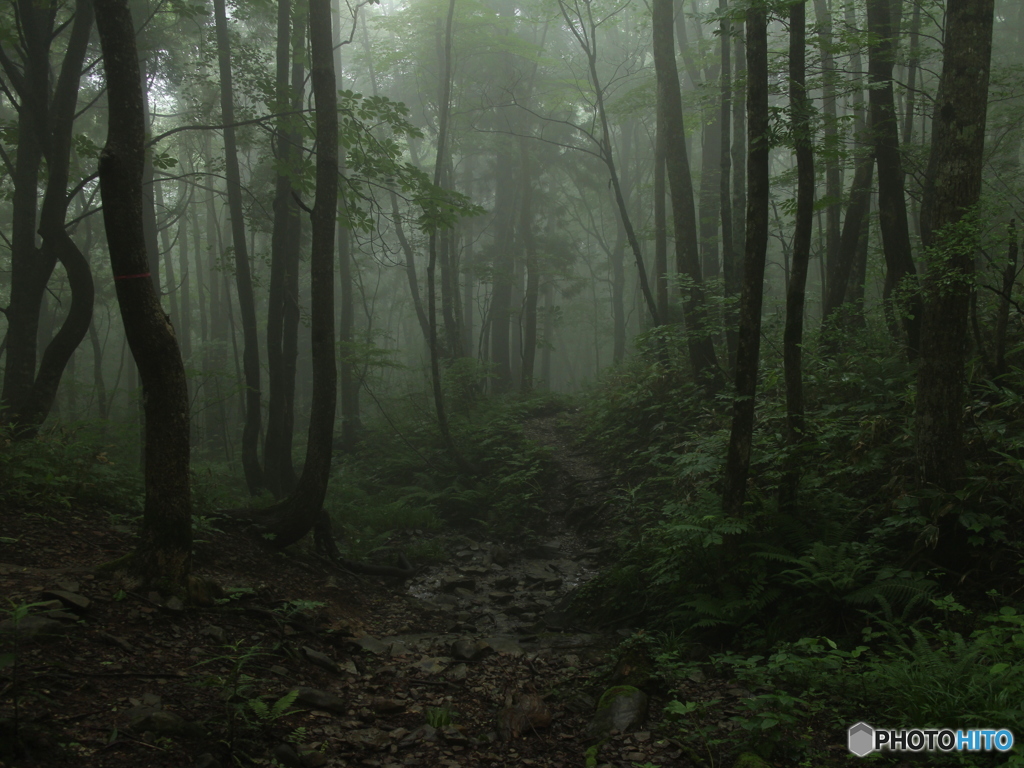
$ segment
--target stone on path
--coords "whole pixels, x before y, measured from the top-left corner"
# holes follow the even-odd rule
[[[299,687],[298,695],[294,701],[295,706],[342,714],[346,711],[346,703],[340,696],[324,691],[307,687]]]
[[[632,686],[620,685],[608,689],[600,698],[594,718],[588,728],[588,733],[593,736],[604,736],[614,730],[624,733],[636,730],[646,719],[648,707],[648,697],[644,692]]]

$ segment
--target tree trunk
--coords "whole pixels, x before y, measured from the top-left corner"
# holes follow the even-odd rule
[[[255,305],[242,205],[242,193],[235,135],[231,55],[225,5],[225,0],[214,0],[220,82],[220,90],[226,163],[227,194],[231,224],[236,283],[243,336],[243,367],[245,383],[245,418],[241,448],[242,466],[250,494],[256,494],[263,485],[261,468],[258,455],[261,415],[260,369]]]
[[[728,5],[727,0],[719,0],[721,60],[721,127],[722,135],[720,145],[720,205],[722,229],[722,259],[724,287],[726,306],[724,317],[728,367],[731,372],[734,363],[737,344],[736,314],[730,303],[738,298],[741,288],[741,271],[735,248],[731,185],[732,149],[730,145],[731,132],[732,102],[731,21],[727,14]]]
[[[1007,330],[1009,318],[1010,302],[1017,273],[1018,247],[1015,220],[1011,220],[1007,228],[1008,242],[1007,262],[1004,268],[1000,299],[998,304],[996,328],[996,343],[994,377],[1003,376],[1007,371],[1005,355],[1006,351]]]
[[[537,345],[537,313],[540,278],[533,227],[532,184],[530,157],[526,137],[521,137],[520,142],[521,166],[523,178],[520,212],[520,227],[525,253],[526,281],[523,315],[523,344],[520,389],[523,393],[532,392],[534,385],[534,373]]]
[[[3,56],[4,69],[19,95],[19,138],[14,173],[10,303],[6,311],[8,323],[6,368],[0,402],[12,410],[1,419],[15,421],[20,427],[17,433],[22,438],[33,437],[53,406],[64,369],[91,324],[94,290],[90,267],[65,228],[71,145],[81,72],[93,21],[93,7],[90,0],[78,0],[64,58],[51,97],[49,52],[53,39],[54,16],[47,8],[31,2],[18,2],[20,44],[23,61],[20,69]],[[39,320],[48,282],[58,260],[65,269],[71,291],[71,305],[59,332],[43,340],[45,348],[37,370]],[[42,246],[36,247],[36,218],[40,161],[45,157],[47,165],[46,188],[37,224]]]
[[[134,27],[126,0],[96,0],[96,19],[102,45],[109,113],[107,142],[101,154],[99,172],[104,221],[118,301],[128,340],[142,379],[145,414],[145,502],[141,538],[132,563],[145,585],[164,586],[180,591],[186,588],[191,562],[192,537],[189,462],[189,410],[186,376],[174,332],[163,311],[154,284],[150,279],[143,227],[143,195],[142,184],[146,131]]]
[[[309,32],[311,48],[311,80],[315,106],[316,163],[315,178],[316,197],[311,216],[312,240],[310,261],[311,279],[311,347],[313,366],[313,387],[306,456],[301,476],[295,489],[285,500],[267,510],[266,532],[273,536],[274,547],[283,548],[303,538],[321,518],[330,473],[337,394],[337,380],[334,323],[334,241],[338,201],[338,141],[337,94],[332,51],[332,24],[330,0],[309,0]]]
[[[297,480],[292,459],[294,416],[295,356],[297,352],[297,324],[289,321],[298,311],[298,277],[300,222],[288,171],[301,148],[295,145],[301,140],[293,118],[278,118],[275,131],[278,168],[275,180],[271,242],[271,265],[267,313],[268,410],[264,449],[263,479],[266,488],[278,499],[292,492]],[[289,77],[295,78],[291,68],[303,69],[300,55],[291,56],[290,43],[294,33],[300,48],[304,39],[301,22],[303,14],[295,13],[296,31],[292,33],[291,0],[280,0],[278,7],[276,63],[277,107],[281,112],[301,108],[301,95],[289,88]]]
[[[734,407],[723,489],[723,509],[726,515],[742,516],[750,464],[759,356],[763,287],[769,223],[769,162],[770,156],[769,135],[767,15],[763,2],[757,1],[746,12],[747,104],[748,128],[748,175],[745,253],[735,380],[736,388]]]
[[[684,141],[685,132],[673,40],[672,0],[653,0],[652,7],[654,60],[657,77],[657,107],[665,133],[667,175],[671,192],[677,268],[678,273],[688,278],[687,297],[684,303],[689,354],[695,377],[711,394],[721,389],[722,382],[712,339],[708,328],[699,251],[692,185]]]
[[[837,329],[843,326],[833,315],[844,303],[859,251],[862,231],[869,216],[873,173],[875,161],[874,153],[870,152],[859,161],[852,182],[841,238],[836,270],[828,284],[822,312],[822,330]],[[829,344],[833,349],[838,339],[834,339]]]
[[[867,0],[867,16],[870,39],[869,58],[871,129],[875,147],[878,172],[880,227],[886,264],[886,276],[883,298],[888,305],[891,332],[896,332],[896,323],[902,324],[906,337],[908,356],[912,359],[916,356],[919,345],[921,314],[921,301],[911,249],[897,121],[893,92],[894,47],[889,0]]]
[[[827,206],[826,211],[826,293],[835,281],[839,267],[840,229],[840,210],[842,195],[842,172],[839,155],[840,151],[836,97],[836,70],[833,51],[832,15],[828,0],[814,0],[815,15],[818,28],[819,44],[823,82],[822,95],[824,140],[823,149],[825,168]]]
[[[780,490],[780,503],[795,504],[801,459],[796,449],[804,439],[805,425],[802,379],[802,358],[805,292],[813,226],[815,186],[812,109],[806,90],[805,65],[805,2],[801,0],[790,7],[789,90],[791,128],[796,156],[798,182],[792,266],[787,294],[783,352],[786,385],[787,421],[787,440],[793,453]]]
[[[511,366],[509,344],[509,330],[513,272],[513,241],[515,198],[515,184],[511,161],[507,153],[499,152],[496,157],[494,214],[495,220],[495,238],[492,246],[494,253],[492,268],[492,291],[489,315],[490,334],[489,357],[493,365],[492,391],[497,394],[508,392],[512,385]]]
[[[980,225],[974,209],[981,193],[994,8],[994,0],[948,0],[943,63],[933,121],[931,150],[922,209],[923,244],[930,262],[924,285],[924,308],[916,406],[917,450],[921,482],[951,492],[960,487],[964,472],[963,437],[964,368],[969,303],[974,286],[974,264]],[[951,533],[948,526],[941,531],[948,537]],[[952,539],[942,544],[954,546]]]

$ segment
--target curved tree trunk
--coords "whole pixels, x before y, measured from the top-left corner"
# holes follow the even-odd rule
[[[302,539],[321,519],[331,464],[337,393],[337,379],[334,322],[334,243],[338,198],[338,130],[336,82],[332,52],[332,25],[330,0],[309,0],[309,32],[311,47],[311,79],[315,105],[316,141],[317,148],[315,177],[316,197],[311,216],[312,240],[310,263],[311,275],[311,338],[313,369],[313,388],[305,464],[297,486],[287,499],[262,513],[267,516],[266,531],[272,536],[275,547],[282,548]]]
[[[908,356],[912,359],[916,356],[919,343],[921,315],[921,302],[911,248],[897,120],[893,92],[894,48],[889,0],[867,0],[867,18],[870,37],[869,58],[871,129],[875,146],[878,176],[880,227],[886,264],[884,299],[889,305],[891,331],[895,331],[895,323],[901,323],[906,335]]]
[[[127,338],[142,379],[145,414],[145,504],[140,542],[133,560],[134,569],[146,585],[162,585],[180,591],[186,588],[191,562],[192,538],[189,463],[189,436],[188,393],[185,373],[174,331],[162,309],[156,289],[150,278],[143,228],[142,189],[146,128],[134,28],[127,0],[96,0],[96,20],[102,45],[109,107],[108,138],[100,158],[99,172],[104,221],[116,290]]]
[[[33,437],[53,406],[64,368],[88,331],[93,311],[94,289],[90,267],[65,228],[71,144],[81,73],[93,22],[92,0],[78,0],[64,58],[51,96],[49,89],[49,54],[53,36],[53,17],[46,8],[35,3],[19,3],[24,67],[17,69],[4,53],[0,60],[19,96],[19,139],[14,178],[11,296],[8,310],[7,360],[1,401],[12,409],[9,417],[19,425],[18,436]],[[48,342],[37,369],[39,315],[48,282],[58,261],[63,265],[72,291],[71,305],[62,327]],[[36,212],[40,162],[45,157],[47,166],[46,187],[38,222],[42,246],[36,249]]]

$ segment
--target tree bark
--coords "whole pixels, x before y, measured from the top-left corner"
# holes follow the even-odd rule
[[[924,283],[924,308],[916,405],[917,451],[921,483],[951,491],[960,487],[964,473],[963,436],[964,369],[969,303],[974,287],[974,259],[977,249],[979,225],[974,209],[981,193],[994,8],[994,0],[948,0],[943,62],[933,121],[931,149],[922,210],[922,236],[930,264]]]
[[[721,60],[721,88],[720,119],[722,134],[720,145],[720,205],[722,229],[722,258],[724,289],[726,308],[724,319],[728,367],[731,372],[735,358],[737,343],[737,315],[730,303],[738,299],[741,289],[741,271],[738,256],[735,249],[734,227],[731,189],[732,149],[730,145],[732,109],[732,75],[731,46],[732,24],[727,12],[728,0],[719,0]]]
[[[287,496],[294,489],[297,479],[292,458],[294,422],[295,356],[297,352],[297,323],[288,321],[298,316],[298,272],[300,241],[300,221],[288,172],[302,148],[295,146],[302,139],[294,124],[295,117],[280,117],[275,127],[277,171],[275,179],[271,241],[271,265],[267,313],[268,408],[264,450],[263,479],[265,487],[277,498]],[[276,90],[278,111],[301,109],[301,94],[289,87],[289,78],[295,79],[292,68],[303,69],[298,53],[293,58],[290,44],[294,33],[300,47],[304,38],[301,31],[303,14],[295,13],[296,32],[292,32],[292,0],[278,0],[276,54]]]
[[[6,368],[0,401],[11,409],[0,418],[18,423],[17,435],[23,438],[33,437],[53,406],[65,367],[89,329],[95,293],[89,265],[65,228],[72,134],[82,67],[93,22],[92,0],[78,0],[63,61],[51,95],[49,54],[54,35],[54,15],[48,7],[23,0],[17,4],[22,66],[17,67],[0,48],[0,63],[20,98],[18,123],[19,137],[14,173],[10,302],[6,312],[8,323]],[[64,267],[72,294],[70,309],[58,333],[42,339],[45,348],[37,370],[40,312],[44,302],[46,287],[58,260]],[[45,158],[47,164],[46,189],[38,219],[41,247],[35,247],[40,162]]]
[[[534,385],[534,373],[537,345],[537,330],[538,322],[537,313],[540,276],[533,227],[532,184],[530,156],[526,137],[521,137],[520,141],[521,171],[523,178],[520,212],[520,227],[525,253],[526,281],[523,315],[523,343],[520,391],[524,393],[532,392]]]
[[[255,495],[263,485],[261,468],[258,453],[261,417],[260,367],[255,305],[242,204],[242,192],[236,142],[230,41],[226,17],[225,0],[214,0],[220,82],[220,92],[226,162],[227,193],[234,255],[235,275],[243,335],[243,366],[245,385],[245,418],[242,437],[241,455],[244,474],[250,494]]]
[[[897,322],[902,324],[906,338],[908,356],[912,359],[916,356],[920,341],[921,301],[911,249],[897,121],[893,92],[894,47],[889,0],[867,0],[867,16],[870,39],[869,60],[871,129],[875,146],[878,175],[880,227],[887,270],[883,296],[886,303],[891,332],[897,333]]]
[[[687,297],[684,303],[689,354],[695,378],[712,394],[722,389],[722,380],[707,320],[692,184],[685,144],[685,133],[673,39],[672,0],[652,0],[653,52],[657,78],[657,108],[661,117],[660,124],[664,126],[667,174],[671,193],[677,272],[688,277]]]
[[[787,441],[794,452],[780,490],[780,503],[796,504],[800,457],[796,449],[804,439],[805,421],[802,379],[802,358],[805,292],[811,244],[814,210],[814,189],[815,185],[812,108],[806,89],[805,64],[805,1],[801,0],[790,7],[789,90],[791,128],[796,156],[798,182],[792,265],[787,295],[783,349],[786,389],[787,417]]]
[[[823,150],[825,167],[827,205],[826,210],[826,293],[835,279],[839,267],[840,231],[840,209],[842,198],[842,172],[839,155],[840,151],[836,97],[836,70],[833,52],[833,34],[832,15],[828,0],[813,0],[818,32],[823,82],[822,89],[823,124],[824,134]]]
[[[759,0],[748,8],[746,16],[747,100],[748,132],[748,174],[745,251],[743,283],[740,304],[740,321],[735,378],[736,388],[733,414],[723,488],[723,509],[726,515],[742,516],[750,464],[759,356],[763,286],[769,224],[769,161],[770,157],[768,87],[767,16],[763,2]]]
[[[309,0],[308,13],[311,54],[311,80],[315,106],[316,163],[315,178],[315,201],[311,215],[311,349],[313,365],[313,386],[305,463],[296,488],[285,500],[265,511],[267,518],[265,528],[278,549],[302,539],[316,524],[323,514],[323,505],[330,473],[337,397],[337,379],[334,322],[334,241],[338,201],[339,143],[336,82],[332,52],[332,24],[330,0]]]
[[[127,338],[142,379],[145,414],[145,503],[140,542],[133,558],[133,568],[146,585],[161,585],[181,592],[187,587],[192,545],[189,461],[189,410],[186,376],[173,329],[163,311],[149,271],[143,227],[143,194],[142,185],[146,130],[135,32],[127,0],[95,0],[96,20],[102,46],[109,108],[108,137],[100,158],[99,174],[104,220],[116,290]]]
[[[1007,371],[1006,354],[1007,329],[1009,320],[1010,302],[1017,273],[1018,249],[1018,240],[1016,232],[1015,220],[1010,220],[1007,229],[1008,249],[1007,260],[1002,277],[1001,294],[997,310],[995,364],[993,373],[995,377],[1003,376]]]

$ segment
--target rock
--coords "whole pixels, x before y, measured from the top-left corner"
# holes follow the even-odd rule
[[[504,546],[497,544],[492,547],[490,554],[493,562],[500,566],[506,566],[510,563],[512,558],[510,553]]]
[[[20,642],[36,640],[52,639],[68,633],[68,625],[51,618],[30,615],[24,617],[17,621],[10,619],[0,622],[0,634],[16,635]]]
[[[311,746],[300,748],[300,760],[303,768],[319,768],[327,764],[328,760],[327,756],[317,748]]]
[[[222,768],[221,764],[211,753],[202,753],[197,759],[194,768]]]
[[[441,729],[440,736],[449,744],[466,746],[469,741],[468,737],[462,732],[458,726],[452,725],[448,725]]]
[[[505,654],[518,657],[524,655],[524,651],[514,638],[507,636],[496,636],[483,639],[485,643],[496,652],[500,654]]]
[[[87,611],[91,605],[91,601],[87,598],[72,591],[58,590],[47,590],[42,593],[43,596],[55,598],[72,610],[83,613]]]
[[[342,714],[346,711],[347,706],[345,701],[340,697],[331,693],[308,687],[301,687],[297,689],[299,693],[294,702],[296,706],[306,707],[313,709]]]
[[[443,657],[428,657],[412,664],[412,668],[423,672],[429,676],[441,673],[447,668],[450,659]]]
[[[381,714],[388,714],[402,712],[406,709],[406,703],[398,700],[384,697],[373,697],[367,702],[367,706],[376,713]]]
[[[558,588],[563,582],[562,578],[549,569],[546,564],[531,563],[524,568],[524,574],[528,581],[538,584],[546,588]]]
[[[462,598],[466,600],[473,600],[476,596],[472,590],[460,587],[457,587],[453,593],[456,597]]]
[[[177,613],[181,613],[186,609],[181,599],[176,596],[171,596],[166,602],[164,606],[166,610]]]
[[[449,670],[447,676],[449,679],[457,681],[465,680],[468,675],[468,666],[463,663],[452,666]]]
[[[437,730],[432,726],[428,724],[424,724],[402,738],[398,745],[401,748],[410,746],[420,741],[431,742],[437,740]]]
[[[364,651],[376,655],[383,655],[389,653],[389,649],[388,645],[377,639],[368,635],[350,640],[349,642]]]
[[[478,660],[495,651],[487,642],[470,638],[460,638],[453,643],[451,647],[451,654],[456,659],[472,661]]]
[[[644,692],[633,686],[622,685],[609,688],[600,698],[595,716],[588,728],[588,733],[592,736],[603,736],[614,730],[624,733],[635,730],[642,724],[646,718],[648,707],[648,697]]]
[[[122,638],[113,635],[106,632],[100,631],[99,636],[111,644],[119,648],[124,652],[129,654],[133,654],[136,652],[134,646]]]
[[[282,743],[273,749],[273,757],[280,763],[288,768],[301,768],[302,762],[296,750],[290,744]]]
[[[223,628],[212,625],[208,625],[199,632],[203,636],[211,638],[215,642],[220,645],[227,645],[227,633]]]
[[[72,581],[62,581],[57,583],[58,588],[67,592],[76,593],[80,591],[80,586],[78,582]]]
[[[503,590],[515,586],[517,583],[517,578],[511,575],[507,575],[495,579],[492,583],[493,587],[498,590]]]
[[[504,740],[516,738],[530,731],[543,729],[550,726],[552,719],[551,713],[542,697],[534,694],[520,694],[517,698],[512,707],[508,707],[500,711],[498,717],[498,731]]]
[[[510,593],[499,591],[494,591],[489,593],[488,594],[488,599],[493,603],[500,605],[504,605],[509,603],[514,599],[514,595]]]
[[[202,738],[206,735],[201,727],[173,713],[147,706],[133,707],[128,713],[130,730],[139,733],[150,732],[160,736],[194,738]]]
[[[337,674],[341,672],[339,666],[335,661],[325,654],[303,645],[301,651],[305,658],[311,663],[321,667]]]
[[[463,589],[472,592],[476,590],[476,582],[474,578],[459,577],[455,576],[442,579],[441,584],[441,589],[446,592],[455,592],[459,589]]]
[[[391,743],[390,737],[383,731],[378,728],[373,727],[365,729],[349,730],[342,733],[339,739],[354,746],[358,746],[369,749],[380,750],[386,749]]]

